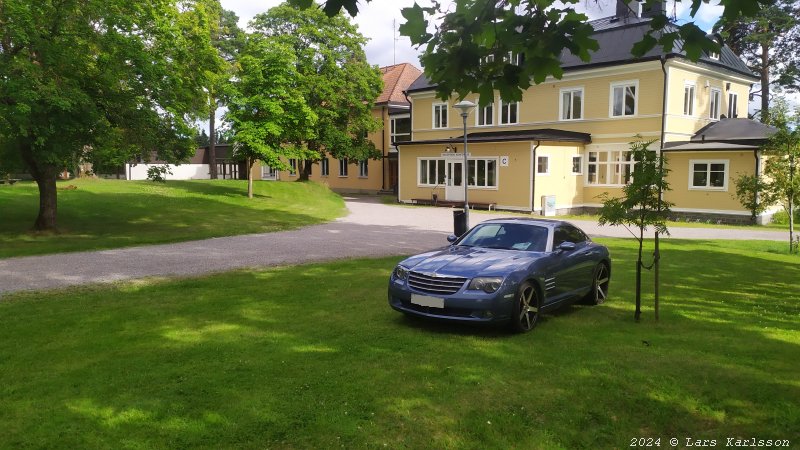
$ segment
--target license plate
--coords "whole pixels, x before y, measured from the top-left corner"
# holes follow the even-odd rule
[[[423,306],[438,308],[444,308],[444,299],[436,297],[427,296],[412,294],[411,297],[411,303]]]

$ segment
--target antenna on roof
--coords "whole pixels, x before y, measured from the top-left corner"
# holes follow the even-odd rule
[[[393,19],[393,37],[392,35],[393,43],[393,65],[397,64],[396,63],[396,43],[398,39],[396,33],[396,19]]]

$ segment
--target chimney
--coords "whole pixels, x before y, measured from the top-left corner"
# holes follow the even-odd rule
[[[637,17],[641,17],[642,7],[642,3],[638,0],[633,0],[629,1],[623,0],[617,0],[616,5],[616,17],[619,18]]]
[[[666,0],[659,0],[654,3],[649,4],[645,3],[641,5],[642,8],[641,17],[653,17],[660,14],[662,15],[666,15],[667,9]]]

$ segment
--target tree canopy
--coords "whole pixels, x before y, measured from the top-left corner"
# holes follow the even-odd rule
[[[69,163],[89,153],[94,158],[105,160],[127,160],[136,155],[177,161],[189,156],[194,147],[193,131],[189,124],[205,107],[201,88],[207,84],[207,73],[204,69],[215,56],[203,26],[208,19],[207,13],[192,0],[166,0],[155,2],[133,2],[126,0],[66,0],[58,1],[0,0],[0,146],[4,157],[14,157],[23,162],[38,184],[40,192],[40,210],[34,226],[38,229],[56,228],[56,176]]]
[[[800,7],[795,1],[775,0],[763,8],[758,13],[748,17],[742,16],[721,19],[713,29],[719,33],[736,54],[742,58],[751,70],[759,75],[761,88],[752,93],[760,98],[761,107],[757,114],[762,122],[768,122],[771,93],[772,89],[796,91],[800,88],[800,54],[796,51],[800,43]]]
[[[319,160],[327,153],[338,159],[360,160],[377,157],[378,153],[374,145],[367,137],[367,133],[380,129],[381,123],[372,116],[371,109],[383,86],[381,75],[378,69],[368,64],[363,48],[366,40],[348,19],[340,14],[329,17],[319,10],[314,8],[299,10],[283,4],[255,17],[251,24],[254,31],[286,46],[295,57],[297,75],[297,87],[316,116],[317,120],[315,135],[305,139],[306,151],[298,158],[307,161],[300,178],[305,180],[310,172],[311,163]]]
[[[586,15],[576,12],[573,6],[581,0],[494,0],[490,1],[454,0],[455,7],[435,2],[429,7],[414,6],[401,11],[406,21],[400,28],[400,33],[423,48],[422,62],[426,75],[437,87],[437,96],[448,99],[454,91],[462,98],[469,93],[479,92],[482,104],[490,103],[496,90],[506,102],[519,100],[524,90],[533,82],[540,83],[549,76],[562,77],[560,57],[563,51],[568,51],[585,61],[589,61],[592,50],[597,50],[598,44],[591,36],[594,31]],[[638,57],[660,44],[668,52],[679,46],[690,59],[697,60],[704,51],[719,51],[719,44],[692,22],[672,26],[665,13],[654,14],[649,32],[638,42],[631,42],[631,53]],[[741,16],[752,16],[774,0],[722,0],[724,20],[733,20]],[[327,0],[321,8],[329,15],[336,14],[343,8],[354,17],[358,12],[358,0]],[[688,0],[692,17],[696,14],[704,0]],[[296,7],[307,8],[313,5],[313,0],[289,0]],[[526,55],[517,65],[504,56],[510,53]],[[647,7],[654,7],[663,0],[644,0]],[[495,60],[486,65],[487,58]]]

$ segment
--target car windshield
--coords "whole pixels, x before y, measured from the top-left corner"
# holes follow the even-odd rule
[[[478,225],[459,241],[457,245],[473,247],[543,252],[547,249],[548,228],[529,224],[507,223],[491,223]]]

